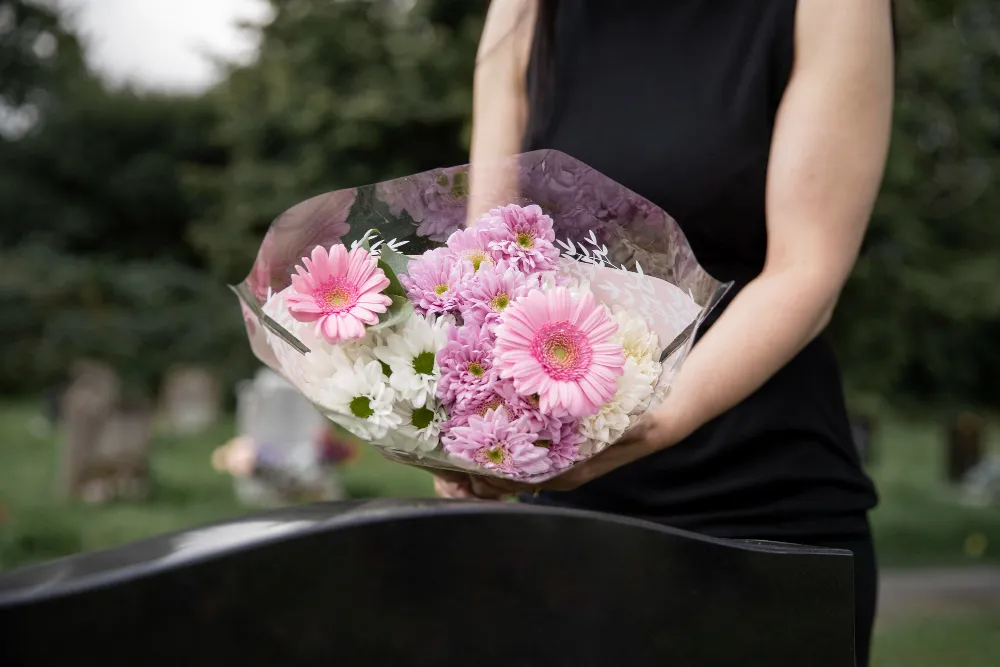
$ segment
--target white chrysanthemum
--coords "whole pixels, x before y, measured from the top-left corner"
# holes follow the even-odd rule
[[[387,334],[384,344],[374,349],[376,358],[388,365],[390,372],[389,383],[402,400],[408,400],[416,407],[421,407],[434,397],[440,373],[436,360],[436,352],[443,347],[447,338],[447,328],[452,322],[447,318],[437,318],[435,322],[414,313],[398,333]]]
[[[424,406],[417,407],[408,401],[401,401],[396,404],[395,409],[401,421],[398,431],[390,437],[392,444],[402,449],[409,451],[427,452],[432,450],[438,445],[441,425],[447,418],[444,408],[433,401],[426,402]],[[398,435],[402,437],[391,437]]]
[[[651,331],[643,317],[631,310],[616,305],[611,310],[611,318],[619,327],[614,337],[615,341],[621,344],[626,357],[633,359],[637,364],[639,373],[653,385],[657,382],[662,370],[659,360],[660,351],[658,337],[655,332]]]
[[[332,345],[316,334],[314,324],[296,320],[287,308],[285,297],[290,288],[271,295],[262,307],[263,312],[303,343],[311,351],[304,355],[269,329],[265,328],[266,338],[280,365],[284,376],[314,401],[320,385],[335,374],[338,370],[359,360],[366,362],[374,360],[373,349],[378,342],[374,334],[369,334],[365,339]]]
[[[332,418],[359,437],[366,440],[377,440],[385,437],[389,430],[400,427],[401,418],[394,409],[396,394],[388,385],[379,362],[358,360],[351,364],[347,363],[346,356],[341,356],[340,364],[331,377],[320,384],[316,402],[322,407],[334,413]],[[348,419],[338,419],[336,415],[343,415]]]
[[[639,367],[634,358],[626,357],[623,373],[617,380],[617,390],[613,398],[602,406],[599,413],[581,420],[581,431],[587,438],[606,443],[612,443],[622,436],[630,426],[630,416],[652,395],[653,386],[640,372]]]
[[[548,291],[553,289],[558,286],[565,287],[575,299],[579,299],[584,295],[592,292],[589,281],[582,277],[572,276],[563,274],[561,275],[553,271],[545,272],[540,275],[540,286],[543,291]]]

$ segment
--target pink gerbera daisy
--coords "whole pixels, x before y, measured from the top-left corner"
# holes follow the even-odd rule
[[[496,252],[489,249],[489,245],[496,238],[496,234],[487,227],[471,227],[457,230],[450,235],[446,245],[457,258],[471,262],[475,272],[486,266],[494,266],[498,257]]]
[[[474,272],[472,264],[458,260],[448,248],[436,248],[426,252],[409,264],[408,274],[399,276],[400,281],[416,311],[422,314],[445,313],[456,309],[459,293],[466,281]]]
[[[443,446],[453,457],[513,476],[536,475],[549,471],[550,466],[548,449],[534,445],[535,436],[525,429],[525,424],[520,420],[511,420],[505,410],[489,410],[484,417],[476,415],[469,418],[469,425],[452,428],[443,439]]]
[[[302,258],[303,266],[296,266],[296,275],[291,276],[292,288],[287,298],[289,312],[298,321],[315,323],[316,334],[331,343],[365,337],[365,326],[378,323],[378,313],[384,313],[391,304],[391,298],[381,293],[391,282],[377,265],[377,260],[360,246],[348,252],[344,244],[336,244],[327,251],[323,246],[315,246],[310,258]]]
[[[547,271],[554,268],[560,255],[554,244],[555,237],[552,218],[542,212],[538,205],[530,205],[524,208],[514,203],[491,211],[481,220],[481,225],[489,230],[495,238],[489,245],[490,250],[509,262],[512,266],[525,272]]]
[[[451,328],[445,346],[437,352],[437,360],[440,371],[440,377],[437,388],[437,396],[457,413],[466,413],[485,402],[492,393],[492,386],[496,378],[493,368],[493,345],[491,337],[482,334],[477,326],[466,324],[465,326]]]
[[[523,395],[538,394],[540,409],[545,414],[581,418],[597,413],[602,405],[613,397],[617,388],[616,378],[622,374],[625,360],[621,345],[611,340],[618,327],[589,292],[577,299],[563,286],[547,291],[535,291],[520,299],[507,309],[502,322],[496,329],[495,365],[501,377],[512,379],[516,390]]]
[[[585,437],[580,433],[579,422],[575,421],[562,422],[554,421],[551,426],[543,429],[537,433],[535,445],[548,450],[551,469],[556,470],[563,470],[583,459],[579,446]]]
[[[503,312],[513,301],[539,286],[538,277],[525,275],[502,260],[497,266],[485,266],[478,271],[474,277],[464,284],[461,294],[462,317],[464,321],[480,325],[487,325],[491,327],[499,322]]]

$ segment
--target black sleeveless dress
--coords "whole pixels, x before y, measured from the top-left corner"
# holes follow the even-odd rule
[[[526,150],[555,148],[577,158],[662,207],[679,222],[703,267],[720,281],[736,281],[727,301],[762,270],[766,252],[765,181],[776,112],[791,73],[796,0],[566,0],[558,5],[543,105],[532,97]],[[874,610],[875,572],[866,512],[877,503],[873,485],[864,472],[852,441],[837,364],[827,340],[815,340],[757,392],[680,443],[605,476],[571,493],[544,493],[533,502],[571,506],[639,517],[719,537],[772,539],[853,548],[858,579],[859,664],[866,664],[867,638]],[[529,69],[529,90],[542,76],[537,51]]]

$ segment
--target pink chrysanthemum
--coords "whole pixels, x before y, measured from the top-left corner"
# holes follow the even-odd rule
[[[452,428],[443,439],[443,447],[454,457],[511,476],[537,475],[550,470],[549,450],[534,445],[535,436],[527,430],[522,420],[511,420],[505,410],[489,410],[483,418],[477,415],[470,417],[468,425]]]
[[[459,259],[471,262],[475,271],[488,266],[494,266],[499,254],[489,248],[491,242],[497,238],[497,234],[489,228],[484,226],[459,229],[450,235],[447,242],[447,247]]]
[[[555,237],[552,218],[542,212],[538,205],[530,205],[524,208],[514,203],[491,211],[480,221],[481,226],[489,230],[495,239],[489,243],[489,248],[516,268],[527,273],[551,270],[555,267],[560,253],[554,244]]]
[[[483,418],[488,412],[502,409],[512,421],[520,416],[505,402],[504,398],[492,391],[483,401],[475,405],[467,405],[465,410],[453,409],[449,411],[449,419],[442,424],[441,430],[444,435],[454,428],[467,426],[471,418],[477,416]]]
[[[365,337],[365,326],[378,323],[378,313],[384,313],[391,304],[391,299],[380,292],[388,286],[390,281],[367,251],[359,247],[348,252],[343,244],[331,246],[329,251],[320,245],[314,248],[310,258],[302,258],[303,266],[296,266],[296,274],[291,277],[292,289],[287,298],[289,312],[297,320],[304,322],[315,322],[316,335],[331,343]]]
[[[480,325],[492,326],[498,323],[504,310],[516,299],[539,287],[537,276],[529,276],[507,264],[504,260],[496,266],[485,266],[478,271],[474,277],[466,282],[461,293],[462,316],[464,321]]]
[[[504,407],[510,415],[527,420],[531,432],[537,433],[545,429],[554,427],[561,423],[557,418],[543,413],[540,408],[540,402],[538,394],[528,395],[522,395],[515,389],[514,384],[510,379],[498,379],[494,384],[495,399],[501,400]]]
[[[522,396],[514,389],[512,381],[498,378],[494,367],[491,388],[478,403],[469,402],[460,409],[457,405],[449,411],[451,416],[442,427],[444,431],[457,426],[466,426],[472,416],[485,417],[486,412],[503,409],[511,420],[524,419],[529,432],[537,433],[545,428],[561,423],[558,419],[540,412],[538,395]]]
[[[549,427],[537,432],[535,445],[548,450],[551,470],[564,470],[583,458],[579,448],[585,437],[580,432],[579,421],[570,421],[568,422],[555,422]]]
[[[495,365],[501,377],[512,379],[516,390],[523,395],[538,394],[540,408],[543,413],[555,416],[586,417],[599,411],[601,405],[613,397],[617,388],[616,378],[622,374],[625,360],[621,345],[610,339],[618,328],[589,292],[576,300],[564,286],[547,291],[536,291],[518,300],[507,309],[502,322],[496,329]]]
[[[483,334],[477,326],[466,324],[466,326],[450,328],[447,344],[437,352],[437,361],[440,372],[440,379],[437,386],[437,396],[456,414],[468,413],[485,402],[493,393],[492,386],[496,379],[493,367],[493,345],[491,337]]]
[[[436,248],[425,253],[410,263],[408,273],[398,277],[416,311],[422,314],[444,313],[456,310],[459,294],[466,281],[474,272],[472,264],[458,260],[448,248]]]

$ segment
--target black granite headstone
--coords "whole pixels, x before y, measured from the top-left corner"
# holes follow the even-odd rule
[[[770,543],[713,540],[634,520],[589,513],[509,504],[436,501],[353,501],[268,512],[0,575],[0,665],[7,667],[61,665],[171,667],[280,665],[521,667],[663,665],[673,667],[853,667],[853,564],[849,553]]]

